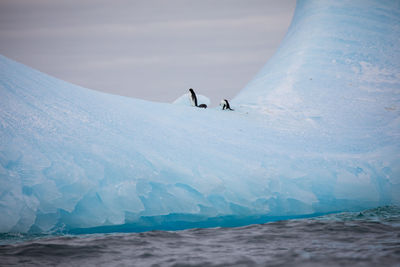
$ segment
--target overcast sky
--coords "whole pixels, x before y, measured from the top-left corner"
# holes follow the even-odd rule
[[[209,97],[214,106],[223,98],[232,99],[259,70],[278,47],[288,28],[295,8],[295,0],[118,0],[78,0],[74,1],[62,0],[0,0],[0,53],[8,57],[56,77],[89,88],[106,92],[154,101],[171,102],[186,92],[191,86],[198,93]]]

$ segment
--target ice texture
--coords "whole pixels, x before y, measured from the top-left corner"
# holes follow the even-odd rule
[[[267,221],[274,218],[305,216],[319,213],[357,210],[384,205],[400,205],[400,1],[356,0],[349,1],[304,0],[298,1],[292,24],[277,53],[231,103],[235,111],[193,108],[184,104],[156,103],[97,92],[67,83],[0,56],[0,232],[48,232],[57,231],[94,232],[106,229],[128,231],[233,225]]]

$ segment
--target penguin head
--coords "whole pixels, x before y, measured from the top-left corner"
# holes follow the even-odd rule
[[[224,100],[221,100],[220,105],[228,105],[228,101],[226,99],[222,99]]]

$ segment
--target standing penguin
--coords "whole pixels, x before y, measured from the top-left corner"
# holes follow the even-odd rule
[[[232,110],[229,104],[228,100],[224,99],[220,102],[220,106],[222,107],[222,110],[228,109],[226,110]]]
[[[190,94],[190,98],[192,106],[198,107],[196,106],[198,106],[197,99],[196,95],[193,89],[191,87],[189,90]]]
[[[190,94],[190,98],[192,106],[194,106],[200,108],[207,108],[207,105],[206,104],[202,104],[198,105],[197,98],[197,97],[193,89],[191,87],[189,90]]]

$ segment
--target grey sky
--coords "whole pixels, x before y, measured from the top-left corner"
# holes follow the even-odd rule
[[[183,94],[191,87],[198,93],[208,96],[214,106],[223,98],[233,98],[257,72],[278,47],[290,23],[295,7],[295,0],[130,0],[79,0],[74,1],[62,0],[0,0],[0,53],[6,56],[56,77],[91,89],[138,98],[156,101],[171,102]]]

